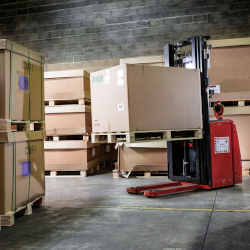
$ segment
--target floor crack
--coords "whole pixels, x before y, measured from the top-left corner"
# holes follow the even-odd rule
[[[212,210],[210,213],[208,222],[205,233],[202,244],[201,250],[204,250],[205,245],[208,234],[210,223],[211,225],[212,216],[215,211],[215,206],[217,197],[218,191],[216,191],[213,203]]]

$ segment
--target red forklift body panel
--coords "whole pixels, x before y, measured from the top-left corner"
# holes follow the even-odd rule
[[[241,158],[240,154],[238,138],[236,129],[233,121],[229,120],[220,120],[218,121],[210,122],[210,131],[211,153],[211,159],[212,179],[212,183],[211,188],[216,188],[234,185],[234,184],[241,183],[242,179],[241,166]]]

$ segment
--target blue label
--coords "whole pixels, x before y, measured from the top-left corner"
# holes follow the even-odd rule
[[[24,90],[28,90],[29,86],[28,77],[21,75],[19,77],[19,89]]]
[[[22,171],[22,176],[31,176],[31,162],[29,161],[25,161],[21,163]]]

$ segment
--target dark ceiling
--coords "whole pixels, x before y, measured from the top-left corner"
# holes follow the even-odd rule
[[[43,53],[48,63],[67,62],[114,58],[160,54],[165,43],[169,41],[182,39],[194,35],[209,35],[214,39],[250,36],[250,0],[138,0],[39,0],[20,0],[14,1],[0,0],[0,37],[11,39]]]

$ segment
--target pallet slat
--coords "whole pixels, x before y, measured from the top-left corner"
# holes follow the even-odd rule
[[[88,106],[84,105],[76,104],[65,105],[51,106],[46,106],[45,109],[45,114],[49,114],[66,113],[82,113],[91,112],[91,108],[88,104]]]
[[[44,121],[16,121],[10,120],[0,119],[0,131],[10,131],[14,132],[25,131],[39,131],[44,130]]]
[[[107,133],[91,133],[92,143],[116,143],[120,142],[133,143],[139,142],[156,141],[175,141],[180,140],[201,139],[202,137],[202,129],[197,129],[193,130],[184,130],[178,131],[174,130],[158,131],[151,131],[135,132]]]

